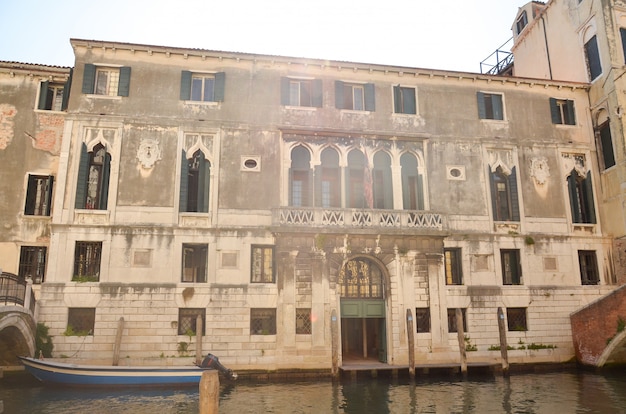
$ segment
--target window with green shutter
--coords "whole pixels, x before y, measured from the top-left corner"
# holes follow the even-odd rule
[[[130,92],[130,87],[131,67],[113,67],[99,66],[92,64],[85,64],[83,72],[82,92],[85,94],[92,94],[106,96],[119,96],[128,97]]]
[[[477,92],[477,99],[479,118],[481,119],[500,120],[504,120],[503,103],[503,99],[501,94],[497,94],[481,92]]]
[[[322,107],[323,101],[322,81],[319,79],[304,79],[284,77],[281,80],[281,104],[287,106],[316,107]]]
[[[189,71],[181,71],[181,77],[180,100],[200,102],[220,102],[224,101],[225,89],[225,72],[211,73],[196,73]]]
[[[552,122],[554,124],[575,125],[576,123],[575,113],[574,106],[574,101],[570,100],[562,99],[551,98],[549,99]]]

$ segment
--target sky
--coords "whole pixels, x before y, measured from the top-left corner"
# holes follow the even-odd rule
[[[60,66],[74,66],[74,58],[70,42],[71,38],[222,51],[310,58],[468,72],[482,72],[480,63],[511,38],[511,27],[519,8],[528,2],[524,0],[222,0],[0,0],[0,60]]]

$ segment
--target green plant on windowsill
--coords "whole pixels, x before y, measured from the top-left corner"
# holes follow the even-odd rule
[[[89,330],[75,330],[73,326],[69,325],[68,325],[66,329],[63,333],[64,336],[78,336],[82,337],[87,336],[91,333]]]
[[[98,276],[90,275],[74,275],[72,279],[73,282],[77,282],[81,283],[88,282],[98,282],[99,280]]]

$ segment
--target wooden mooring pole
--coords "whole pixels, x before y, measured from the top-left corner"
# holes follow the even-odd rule
[[[202,361],[202,343],[203,323],[202,318],[199,314],[196,319],[196,350],[195,354],[196,358],[196,364],[199,365]]]
[[[218,371],[213,369],[208,369],[203,372],[199,385],[199,414],[217,414],[219,409],[219,378]]]
[[[409,370],[410,377],[413,378],[415,377],[415,355],[414,332],[414,327],[413,318],[412,314],[411,309],[407,309],[406,316],[408,343]]]
[[[506,331],[504,315],[503,310],[500,306],[497,310],[497,314],[499,333],[500,345],[502,364],[502,370],[504,375],[508,374],[509,367],[508,356],[508,347],[506,335]]]
[[[457,332],[459,347],[461,363],[461,373],[466,376],[467,373],[467,360],[466,351],[464,330],[462,310],[460,308],[456,308],[455,313],[457,329]]]
[[[117,331],[113,351],[113,361],[112,366],[118,366],[119,364],[120,353],[121,343],[123,333],[124,325],[124,318],[120,317],[118,321]]]
[[[338,325],[337,314],[334,308],[331,313],[331,336],[332,358],[332,369],[331,373],[334,378],[338,376],[339,351],[338,349],[339,345],[338,332]]]

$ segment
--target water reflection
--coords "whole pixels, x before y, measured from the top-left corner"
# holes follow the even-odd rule
[[[271,413],[321,413],[344,414],[465,413],[621,413],[626,412],[626,373],[600,375],[591,373],[558,372],[551,373],[471,378],[426,378],[414,380],[385,378],[332,381],[311,381],[280,383],[262,383],[242,382],[222,386],[220,394],[220,414]],[[0,398],[4,403],[5,413],[134,413],[141,414],[198,413],[198,392],[196,387],[176,390],[156,389],[93,390],[48,388],[31,381],[21,382],[6,378],[0,381]]]

